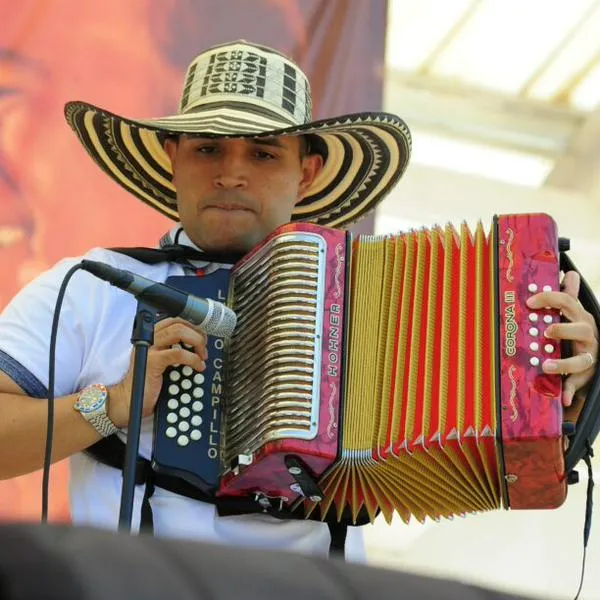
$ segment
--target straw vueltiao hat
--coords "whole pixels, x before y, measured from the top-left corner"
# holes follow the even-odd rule
[[[133,119],[120,116],[85,102],[69,102],[65,108],[66,119],[93,160],[123,188],[170,218],[179,220],[169,158],[163,148],[164,138],[179,134],[236,137],[266,137],[301,134],[310,135],[310,148],[324,157],[324,167],[292,214],[292,221],[303,221],[331,227],[345,227],[363,217],[383,199],[402,175],[409,161],[411,142],[410,130],[398,116],[381,112],[355,113],[313,121],[310,85],[305,75],[297,65],[275,50],[241,40],[210,48],[195,58],[187,70],[178,113],[171,116],[146,119]]]

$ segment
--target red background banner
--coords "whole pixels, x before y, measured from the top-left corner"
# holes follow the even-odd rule
[[[19,0],[0,0],[0,217],[0,309],[4,306],[23,284],[64,256],[79,255],[94,246],[153,245],[172,223],[119,188],[92,163],[65,122],[62,109],[68,100],[84,100],[120,114],[140,118],[172,114],[177,106],[185,69],[196,54],[211,45],[241,38],[271,46],[297,59],[313,84],[314,118],[381,108],[387,1],[383,0],[131,0]],[[40,472],[0,483],[0,520],[39,519],[41,476]],[[62,463],[52,468],[50,518],[55,521],[68,519],[67,494],[67,465]],[[356,228],[368,232],[372,222],[367,219]]]

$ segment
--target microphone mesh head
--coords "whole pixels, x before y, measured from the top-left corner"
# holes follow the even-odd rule
[[[237,315],[230,309],[227,306],[220,304],[221,312],[221,317],[220,328],[223,332],[221,335],[228,338],[231,337],[236,326],[237,322]]]
[[[223,304],[209,300],[212,309],[209,316],[202,324],[207,333],[214,336],[227,338],[231,337],[237,323],[237,316],[233,311]]]

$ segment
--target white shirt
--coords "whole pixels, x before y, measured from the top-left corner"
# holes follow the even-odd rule
[[[55,398],[72,394],[92,383],[102,383],[109,386],[121,381],[129,367],[132,348],[130,340],[137,301],[134,296],[107,283],[80,269],[73,276],[68,285],[61,310],[56,347],[55,376]],[[183,267],[173,264],[149,265],[106,249],[95,248],[84,256],[62,260],[22,289],[0,315],[0,367],[32,396],[47,398],[50,336],[57,295],[65,274],[83,258],[103,262],[162,283],[170,276],[184,274]],[[219,518],[214,505],[200,502],[157,488],[151,500],[155,535],[269,549],[279,549],[324,556],[328,553],[330,538],[328,525],[313,521],[283,520],[259,514]],[[121,496],[122,472],[102,464],[79,452],[70,458],[70,483],[69,490],[71,514],[74,524],[117,529]],[[363,532],[356,527],[349,527],[345,554],[348,561],[364,561]],[[151,458],[153,417],[143,419],[139,453],[146,458]],[[136,488],[132,526],[135,532],[139,524],[143,485]],[[179,243],[192,245],[188,237],[181,234]],[[125,440],[125,432],[119,436]]]

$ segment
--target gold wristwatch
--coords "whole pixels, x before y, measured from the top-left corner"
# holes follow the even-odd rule
[[[102,384],[91,384],[81,390],[74,405],[74,409],[78,411],[94,428],[94,429],[104,437],[107,437],[117,432],[120,429],[108,418],[106,405],[108,397],[107,387]]]

